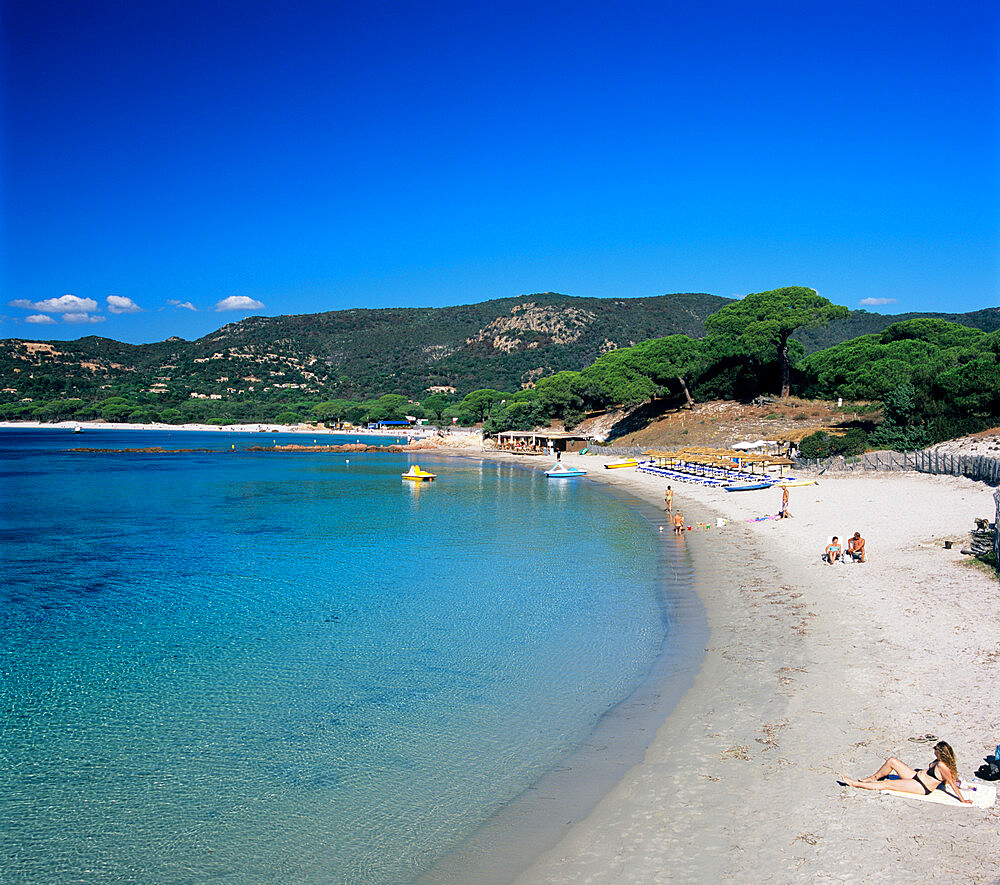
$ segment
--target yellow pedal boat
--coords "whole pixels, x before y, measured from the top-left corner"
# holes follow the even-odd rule
[[[435,479],[437,475],[423,470],[417,465],[413,465],[409,470],[401,475],[404,480],[408,480],[416,482],[423,481],[431,481]]]
[[[638,461],[633,458],[629,458],[622,462],[607,464],[604,465],[605,469],[630,468],[638,467]]]

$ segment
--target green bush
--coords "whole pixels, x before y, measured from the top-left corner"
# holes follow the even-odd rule
[[[823,431],[818,431],[804,438],[799,444],[799,454],[806,458],[824,458],[834,455],[842,455],[846,456],[860,454],[868,449],[868,435],[859,428],[853,428],[842,436],[832,436]]]
[[[840,437],[834,437],[831,441],[834,454],[849,456],[861,454],[867,450],[869,445],[868,435],[861,428],[852,428]]]
[[[833,452],[830,435],[823,431],[818,431],[803,438],[800,442],[798,448],[800,456],[812,459],[829,457]]]

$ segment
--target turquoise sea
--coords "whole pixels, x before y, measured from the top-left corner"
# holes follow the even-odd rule
[[[665,539],[641,508],[586,481],[548,481],[538,471],[462,458],[385,454],[249,453],[247,446],[283,439],[277,435],[181,432],[16,430],[0,430],[0,857],[4,882],[400,883],[413,881],[584,744],[610,711],[648,682],[670,645],[675,577],[689,569],[683,549]],[[210,452],[167,454],[70,453],[73,446],[211,448]],[[414,461],[440,475],[435,483],[417,487],[399,478]]]

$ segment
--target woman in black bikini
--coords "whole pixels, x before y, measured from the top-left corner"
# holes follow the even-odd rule
[[[971,800],[964,799],[958,785],[957,766],[954,751],[947,742],[941,741],[934,746],[935,761],[925,770],[911,768],[895,757],[890,757],[875,774],[861,780],[843,779],[849,786],[873,790],[889,790],[913,793],[920,795],[928,795],[945,783],[964,804],[971,804]],[[898,779],[886,779],[894,773]]]

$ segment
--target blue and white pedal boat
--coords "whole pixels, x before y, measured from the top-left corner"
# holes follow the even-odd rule
[[[545,472],[546,477],[551,478],[572,478],[586,475],[586,471],[581,468],[568,466],[558,463],[549,470]]]

